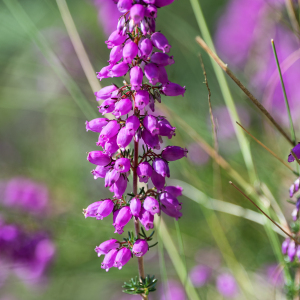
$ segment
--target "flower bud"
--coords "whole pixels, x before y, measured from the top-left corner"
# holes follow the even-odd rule
[[[134,136],[134,140],[137,142],[141,139],[142,135],[142,131],[141,128],[138,128]]]
[[[96,246],[95,251],[99,258],[102,254],[104,255],[106,254],[112,249],[118,248],[120,244],[119,244],[118,240],[114,239],[110,239],[102,243],[98,246]]]
[[[105,87],[101,89],[97,92],[95,92],[95,96],[97,97],[97,101],[101,100],[105,100],[111,97],[111,95],[114,91],[118,90],[118,87],[115,85],[112,85]]]
[[[97,146],[99,146],[103,147],[104,150],[105,146],[105,145],[107,141],[107,139],[103,137],[100,136],[102,135],[99,135],[98,140],[96,143]]]
[[[118,180],[113,186],[114,197],[120,199],[125,192],[127,187],[127,178],[123,176],[120,176]]]
[[[118,9],[121,13],[125,13],[131,9],[132,5],[132,0],[119,0],[117,5]]]
[[[164,85],[165,84],[169,82],[168,77],[168,75],[164,66],[158,66],[158,81]]]
[[[154,170],[159,174],[164,177],[170,177],[170,172],[168,164],[166,161],[160,158],[155,158],[152,165]]]
[[[292,150],[295,154],[298,159],[300,159],[300,143],[296,145]],[[293,162],[295,159],[291,153],[290,153],[288,157],[288,162]]]
[[[113,114],[114,115],[118,118],[129,113],[132,109],[132,103],[130,99],[126,98],[124,99],[122,99],[115,104],[115,108]]]
[[[130,202],[130,209],[133,216],[138,217],[140,213],[141,207],[141,203],[140,199],[136,198],[133,198]]]
[[[123,17],[119,18],[117,26],[118,33],[122,35],[124,35],[123,32],[125,27],[126,30],[126,18],[125,16],[121,16]]]
[[[158,190],[162,190],[164,188],[165,182],[165,177],[162,176],[155,171],[153,170],[151,177],[151,180],[153,184],[156,188]]]
[[[113,169],[112,169],[106,173],[105,180],[105,187],[110,187],[117,182],[120,176],[120,174],[117,170]]]
[[[109,113],[113,111],[115,107],[115,100],[109,99],[108,99],[104,101],[103,102],[98,108],[99,108],[99,112],[103,115]]]
[[[87,160],[91,163],[96,165],[105,166],[109,164],[111,160],[108,154],[104,153],[101,151],[92,151],[88,153]]]
[[[181,95],[184,96],[185,90],[186,92],[185,87],[183,87],[178,84],[170,82],[169,82],[162,86],[162,92],[167,96],[177,96]]]
[[[125,128],[127,127],[123,127],[119,132],[117,136],[117,144],[120,149],[121,147],[121,150],[125,150],[125,149],[130,143],[132,141],[133,135],[129,134],[127,129]]]
[[[156,18],[157,16],[157,8],[153,5],[148,5],[145,10],[145,16],[151,18]]]
[[[153,115],[148,115],[144,117],[143,124],[146,129],[153,135],[157,135],[159,132],[159,128],[157,120]]]
[[[118,132],[120,128],[120,124],[115,120],[111,120],[105,127],[104,126],[100,134],[100,136],[107,140],[112,137],[116,135]]]
[[[95,202],[91,204],[85,209],[83,209],[83,213],[85,217],[85,218],[90,217],[96,217],[96,214],[98,209],[102,202],[103,201],[99,201]]]
[[[160,149],[159,140],[159,139],[158,135],[153,135],[146,129],[145,128],[142,132],[142,138],[145,144],[151,148],[154,149]]]
[[[130,71],[130,81],[132,90],[139,91],[141,87],[143,79],[143,73],[142,69],[138,66],[134,66]]]
[[[142,40],[140,43],[139,47],[141,52],[141,56],[145,59],[147,59],[150,55],[151,54],[153,49],[153,45],[151,41],[152,40],[145,38],[147,39]]]
[[[114,204],[112,200],[108,199],[103,201],[102,202],[98,208],[96,215],[96,219],[99,220],[103,220],[104,217],[106,217],[112,213],[114,206]]]
[[[175,161],[182,158],[187,156],[188,151],[185,147],[185,149],[178,146],[167,146],[162,152],[161,157],[166,160],[169,161]]]
[[[121,234],[124,232],[123,229],[125,225],[129,222],[132,217],[131,211],[129,206],[126,206],[114,212],[114,221],[113,225],[115,228],[115,233]]]
[[[169,53],[170,51],[171,46],[170,46],[168,41],[166,37],[161,33],[160,32],[156,32],[151,36],[151,40],[154,46],[158,49],[164,52],[165,53]]]
[[[147,162],[143,162],[139,164],[137,168],[137,174],[139,178],[139,181],[142,182],[147,183],[149,178],[151,177],[153,170],[151,165]]]
[[[110,65],[114,65],[119,61],[120,61],[122,57],[123,45],[120,45],[113,47],[110,53],[110,57],[109,61],[108,61]]]
[[[111,167],[109,166],[98,166],[91,172],[93,175],[95,180],[96,179],[100,177],[101,178],[105,178],[106,173],[108,172]]]
[[[297,192],[298,192],[300,184],[300,178],[297,178],[297,179],[291,186],[289,190],[290,197],[294,197],[292,196]]]
[[[288,237],[287,240],[286,238],[282,244],[282,252],[285,256],[287,253],[288,248],[289,246],[290,240]]]
[[[132,253],[137,257],[141,257],[145,255],[149,249],[149,247],[147,241],[143,239],[137,239],[132,248]]]
[[[108,154],[110,156],[112,156],[119,148],[118,144],[117,143],[117,135],[116,135],[112,137],[107,140],[105,144],[104,149],[105,151],[104,152]]]
[[[119,34],[118,30],[115,30],[109,37],[107,41],[104,42],[106,43],[108,48],[110,49],[116,46],[120,45],[124,43],[127,37],[128,36],[123,36],[120,34]]]
[[[118,160],[117,158],[115,165],[114,164],[114,169],[118,171],[118,172],[125,173],[129,171],[131,166],[130,161],[130,159],[126,158],[119,158]]]
[[[100,81],[104,78],[108,78],[109,76],[109,72],[110,72],[112,67],[114,66],[111,65],[109,65],[104,67],[99,71],[101,72],[97,72],[97,77]]]
[[[173,56],[168,56],[167,54],[159,52],[154,52],[156,53],[153,53],[150,59],[151,62],[156,64],[160,66],[165,66],[170,65],[175,63]]]
[[[122,268],[130,259],[132,257],[131,252],[128,248],[122,248],[118,253],[115,259],[114,266],[115,267],[117,267],[120,271]]]
[[[166,186],[164,190],[166,191],[164,192],[170,193],[172,196],[177,197],[182,196],[182,192],[183,188],[179,186]]]
[[[156,25],[155,20],[154,18],[148,18],[148,22],[150,30],[149,29],[150,33],[149,31],[150,34],[155,32]]]
[[[106,270],[107,273],[111,267],[113,267],[116,256],[118,252],[118,250],[114,249],[113,249],[109,251],[105,256],[103,261],[101,265],[101,268]]]
[[[138,128],[140,127],[140,122],[138,117],[134,115],[133,115],[128,118],[127,118],[125,127],[127,131],[128,134],[133,136]],[[141,92],[142,91],[139,91],[135,93],[137,94]]]
[[[132,63],[132,61],[138,54],[138,48],[137,44],[132,41],[131,41],[125,45],[123,51],[123,53],[124,61],[128,63]]]
[[[168,206],[174,207],[177,210],[181,210],[181,203],[179,203],[178,199],[171,194],[166,192],[162,192],[159,197],[160,201],[163,205],[167,207]]]
[[[118,77],[125,76],[129,69],[129,65],[125,62],[121,62],[113,66],[110,72],[109,71],[109,76],[112,77]]]
[[[140,110],[142,110],[149,102],[149,95],[148,91],[144,90],[139,90],[136,92],[135,101],[135,106]]]
[[[154,218],[154,216],[148,211],[147,211],[142,207],[140,212],[139,219],[141,223],[147,231],[150,229],[151,229],[155,226],[153,224]]]
[[[145,65],[144,69],[145,75],[149,81],[150,84],[155,85],[158,81],[159,83],[158,76],[159,78],[159,73],[158,66],[156,64],[150,63],[146,65]]]
[[[175,207],[170,206],[166,206],[162,205],[161,208],[162,211],[169,216],[175,218],[177,220],[182,217],[182,213],[174,208]]]
[[[139,23],[144,17],[145,13],[145,7],[143,5],[139,4],[134,4],[130,10],[130,15],[131,19],[133,19],[135,24]]]
[[[149,30],[149,26],[147,21],[146,19],[148,18],[144,18],[140,23],[140,28],[143,35],[147,35],[147,34]]]
[[[160,8],[161,7],[163,7],[171,4],[175,1],[173,0],[155,0],[155,5]]]
[[[102,129],[109,121],[109,119],[105,118],[97,118],[90,121],[86,121],[86,131],[90,130],[91,131],[100,133]]]
[[[172,137],[173,136],[175,136],[175,131],[176,127],[172,127],[170,123],[164,118],[165,119],[160,119],[158,122],[159,131],[159,135],[163,136],[167,136],[170,140]]]
[[[289,244],[287,254],[289,258],[289,259],[291,263],[294,259],[296,254],[296,246],[295,241],[291,240]]]
[[[158,214],[160,213],[160,209],[158,201],[155,198],[151,197],[148,196],[144,201],[143,206],[145,210],[150,212],[153,216],[156,212]]]

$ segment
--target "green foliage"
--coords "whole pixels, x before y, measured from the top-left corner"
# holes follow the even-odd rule
[[[153,276],[147,275],[146,278],[139,278],[136,276],[135,278],[131,278],[129,282],[129,283],[124,282],[123,288],[123,292],[134,295],[143,294],[147,295],[151,292],[153,292],[156,290],[156,286],[157,280],[153,274]]]

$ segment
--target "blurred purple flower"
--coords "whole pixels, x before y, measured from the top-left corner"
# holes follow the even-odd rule
[[[282,271],[280,267],[276,264],[273,264],[266,267],[266,273],[268,281],[269,282],[274,286],[282,286],[284,283],[284,279]]]
[[[197,143],[193,143],[188,146],[188,151],[189,153],[188,158],[193,164],[201,166],[202,165],[206,164],[209,160],[209,155],[204,151],[202,147],[200,147]]]
[[[209,280],[212,274],[212,270],[210,267],[203,265],[197,265],[191,270],[189,275],[192,283],[195,287],[201,287],[206,284]]]
[[[160,298],[158,299],[163,300],[184,300],[186,299],[186,295],[185,294],[184,289],[180,283],[174,280],[169,280],[167,284],[167,290],[165,291],[162,285],[160,288],[159,292]],[[166,291],[166,296],[165,294]]]
[[[225,297],[231,298],[235,297],[238,293],[238,287],[235,279],[232,275],[227,273],[223,273],[217,277],[217,280],[216,285],[219,292],[219,293]]]

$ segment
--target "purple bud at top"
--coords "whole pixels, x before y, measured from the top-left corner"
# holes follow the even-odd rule
[[[139,23],[144,17],[145,13],[145,7],[143,5],[139,4],[134,4],[130,10],[130,16],[134,21],[135,24]]]
[[[175,1],[173,0],[155,0],[155,5],[160,8],[161,7],[163,7],[171,4]]]
[[[142,138],[145,144],[151,148],[154,149],[160,149],[159,140],[159,139],[158,135],[153,135],[146,129],[145,128],[142,132]]]
[[[132,252],[136,257],[140,257],[144,256],[147,252],[149,248],[147,241],[143,239],[137,239],[132,248]]]
[[[138,217],[140,213],[141,207],[141,203],[140,199],[136,198],[133,198],[130,202],[130,209],[133,216]]]
[[[158,66],[156,64],[150,63],[146,65],[145,65],[144,69],[145,75],[149,81],[150,84],[155,85],[158,81],[159,83],[158,76],[159,78],[159,73]]]
[[[147,211],[142,207],[141,211],[140,212],[139,219],[142,224],[146,230],[152,229],[154,227],[153,223],[154,219],[154,216],[148,211]]]
[[[164,85],[165,84],[169,82],[168,77],[168,75],[164,66],[158,66],[158,81]]]
[[[156,32],[151,36],[151,40],[154,46],[158,49],[164,52],[165,53],[169,53],[170,51],[171,46],[170,46],[168,41],[166,37],[161,33],[160,32]]]
[[[166,119],[162,119],[158,121],[159,129],[159,135],[163,136],[167,136],[170,140],[172,137],[173,136],[175,136],[175,131],[176,127],[172,127],[170,123]]]
[[[125,192],[127,187],[127,178],[123,176],[120,176],[117,182],[113,185],[113,189],[114,195],[116,198],[120,199]]]
[[[125,149],[130,143],[132,141],[133,135],[129,134],[127,129],[125,128],[127,127],[123,127],[119,132],[117,136],[117,144],[120,149],[121,147],[121,150],[125,150]]]
[[[182,194],[183,188],[179,186],[166,186],[164,190],[168,193],[169,193],[173,196],[177,198],[177,197],[182,196]]]
[[[149,102],[149,92],[145,90],[139,90],[136,92],[135,101],[135,106],[140,110],[142,110]]]
[[[170,177],[170,172],[168,164],[166,161],[160,158],[155,158],[152,165],[154,170],[159,174],[164,177]]]
[[[114,115],[118,118],[129,113],[132,109],[132,103],[130,99],[126,98],[124,99],[122,99],[115,104],[115,108],[113,114]]]
[[[146,38],[147,39],[142,40],[139,45],[140,50],[141,52],[141,56],[144,58],[148,58],[152,52],[153,48],[153,44],[152,44],[151,40]]]
[[[144,117],[143,124],[146,129],[153,135],[157,135],[159,132],[159,127],[158,123],[157,118],[151,115],[148,115]]]
[[[118,248],[120,244],[119,244],[118,240],[114,239],[110,239],[102,243],[98,246],[96,246],[95,251],[99,258],[102,254],[104,255],[106,254],[112,249]]]
[[[169,82],[164,85],[163,85],[162,89],[161,89],[163,93],[167,96],[177,96],[181,95],[184,96],[185,90],[186,92],[185,87],[183,87],[178,84],[170,82]]]
[[[104,101],[103,102],[98,108],[99,108],[99,112],[103,115],[109,113],[113,111],[115,107],[115,100],[109,99],[108,99]]]
[[[105,178],[106,173],[109,171],[110,167],[111,166],[98,166],[91,172],[93,175],[95,180],[96,179],[100,177],[101,178]]]
[[[129,222],[132,217],[132,216],[129,205],[125,207],[122,207],[122,208],[114,213],[114,217],[115,219],[113,225],[116,228],[115,233],[122,234],[124,226]]]
[[[164,188],[165,182],[165,178],[159,174],[157,172],[153,171],[151,176],[151,180],[154,186],[155,186],[157,190],[162,190]]]
[[[143,206],[145,210],[150,212],[153,215],[157,213],[158,214],[160,213],[160,209],[158,201],[155,198],[151,197],[148,196],[144,201]]]
[[[151,165],[147,162],[143,162],[139,164],[137,168],[137,174],[139,178],[139,181],[142,182],[147,183],[149,178],[151,177],[153,170]]]
[[[116,135],[118,132],[120,128],[120,124],[115,120],[111,120],[105,127],[104,126],[100,134],[101,137],[108,139]]]
[[[110,156],[112,156],[119,148],[118,144],[117,143],[117,135],[114,136],[107,141],[106,142],[104,148],[105,153],[106,153]]]
[[[127,37],[128,36],[124,36],[120,34],[119,34],[118,30],[115,30],[109,37],[107,41],[104,42],[107,44],[108,49],[114,48],[112,47],[120,45],[124,43]]]
[[[109,164],[111,160],[108,154],[104,153],[100,151],[92,151],[88,153],[87,160],[91,163],[96,165],[105,166]]]
[[[292,150],[295,154],[298,159],[300,159],[300,142],[299,144],[295,146]],[[288,157],[288,162],[293,162],[295,159],[291,153],[290,153]]]
[[[294,259],[296,254],[296,245],[294,241],[292,239],[289,244],[288,250],[287,253],[288,256],[291,263]]]
[[[189,275],[193,286],[197,287],[201,287],[205,285],[209,280],[212,274],[212,269],[207,266],[203,265],[196,265],[191,271]]]
[[[102,202],[98,208],[96,215],[96,219],[99,220],[103,220],[104,217],[106,217],[112,213],[114,206],[114,204],[112,200],[108,199],[103,201]]]
[[[188,151],[185,147],[185,149],[178,146],[167,146],[162,152],[161,157],[166,160],[169,161],[175,161],[182,158],[187,156]]]
[[[105,256],[103,261],[101,265],[101,268],[106,270],[107,273],[111,267],[113,267],[116,256],[118,252],[118,250],[114,249],[113,249],[109,251]]]
[[[152,18],[156,18],[157,16],[157,8],[153,5],[148,5],[145,10],[145,16]]]
[[[114,85],[109,85],[111,86],[107,86],[101,89],[97,92],[95,92],[95,96],[97,97],[97,101],[100,100],[105,100],[111,97],[111,95],[114,91],[118,90],[118,87]]]
[[[115,259],[114,266],[115,267],[117,267],[120,271],[124,265],[129,261],[132,255],[131,256],[131,251],[127,248],[122,248],[118,253]]]
[[[113,169],[111,170],[106,173],[105,180],[105,187],[110,187],[117,182],[120,176],[120,174],[117,170]]]
[[[159,197],[160,201],[163,205],[167,207],[168,206],[174,207],[177,210],[181,210],[181,203],[179,203],[178,199],[171,194],[166,192],[163,192]]]
[[[238,289],[236,281],[232,275],[228,274],[222,274],[217,277],[217,283],[216,281],[217,288],[220,294],[231,299],[235,297],[237,295],[238,291]]]
[[[83,209],[83,213],[85,217],[85,218],[90,217],[96,217],[96,214],[98,209],[102,202],[103,201],[99,201],[95,202],[91,204],[85,209]]]
[[[122,57],[123,46],[122,45],[118,45],[118,46],[113,47],[110,53],[110,58],[108,62],[109,62],[109,64],[113,65],[117,63]]]
[[[159,52],[154,52],[156,53],[153,53],[150,59],[151,62],[156,64],[160,66],[165,66],[170,65],[175,63],[173,56],[168,56],[167,54]]]
[[[109,76],[112,77],[118,77],[125,76],[129,69],[129,65],[125,62],[121,62],[113,66],[110,72],[109,71]]]
[[[134,66],[130,71],[130,81],[132,90],[139,91],[141,87],[143,79],[143,73],[142,69],[138,66]]]
[[[289,246],[290,240],[288,237],[287,240],[286,238],[282,244],[282,252],[285,256],[287,253],[288,248]]]
[[[111,65],[109,65],[104,67],[99,71],[101,72],[97,72],[97,78],[101,80],[100,81],[104,78],[108,78],[109,76],[109,72],[110,72],[112,67],[114,66]]]
[[[138,128],[140,127],[140,122],[138,117],[134,115],[133,115],[128,118],[127,118],[125,127],[127,131],[127,133],[133,136]],[[139,91],[135,94],[137,94],[142,91]]]
[[[91,131],[100,133],[102,129],[109,121],[109,119],[105,118],[97,118],[90,121],[86,121],[86,131],[90,130]]]
[[[120,158],[116,160],[114,167],[114,169],[118,171],[118,172],[125,173],[129,171],[131,166],[130,161],[130,159],[126,158]]]
[[[119,0],[117,5],[118,9],[121,13],[125,13],[131,9],[132,5],[132,0]]]
[[[138,55],[138,48],[137,44],[132,41],[131,41],[125,45],[123,51],[124,62],[131,63],[134,58]]]

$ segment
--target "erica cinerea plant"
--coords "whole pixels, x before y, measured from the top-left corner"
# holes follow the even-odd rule
[[[111,112],[115,119],[99,118],[86,122],[86,129],[99,133],[99,138],[96,144],[104,149],[89,152],[87,160],[96,166],[92,173],[95,179],[100,177],[105,179],[105,185],[113,194],[110,199],[102,199],[89,205],[84,211],[85,217],[93,217],[100,220],[112,214],[115,233],[122,234],[126,225],[132,219],[134,223],[135,233],[129,231],[129,236],[122,241],[111,239],[103,242],[94,249],[99,256],[104,255],[101,267],[107,271],[112,267],[122,268],[132,257],[137,256],[139,277],[124,286],[126,292],[132,294],[141,294],[142,298],[147,299],[148,293],[155,290],[156,278],[145,275],[143,257],[152,245],[148,245],[154,232],[148,235],[144,232],[154,228],[154,215],[164,213],[178,220],[182,216],[180,203],[178,197],[182,195],[182,189],[177,186],[166,186],[166,177],[170,177],[169,162],[178,160],[187,155],[187,150],[177,146],[169,146],[162,148],[163,137],[170,139],[175,135],[175,129],[164,116],[155,114],[155,104],[161,101],[161,95],[170,96],[184,95],[185,88],[175,83],[170,82],[165,67],[174,63],[173,57],[168,54],[171,48],[167,38],[160,32],[156,31],[155,20],[158,8],[171,4],[175,0],[146,0],[142,1],[120,0],[114,1],[122,14],[119,19],[116,30],[111,34],[106,42],[107,46],[111,51],[109,59],[109,65],[101,69],[97,76],[100,80],[111,77],[120,77],[129,74],[129,84],[124,80],[124,86],[120,87],[114,84],[105,87],[95,93],[97,101],[100,103],[99,112],[103,115]],[[127,191],[128,182],[132,179],[132,191]],[[143,184],[142,188],[138,189],[138,182]],[[151,181],[154,188],[147,188]],[[142,226],[140,233],[140,222]]]

